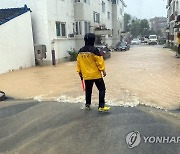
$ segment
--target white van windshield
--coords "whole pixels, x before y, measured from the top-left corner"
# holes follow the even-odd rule
[[[149,36],[149,39],[157,39],[157,36]]]

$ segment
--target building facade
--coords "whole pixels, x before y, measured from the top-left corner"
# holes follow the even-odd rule
[[[155,17],[151,19],[150,20],[150,26],[151,30],[155,31],[156,32],[161,31],[162,33],[167,26],[167,18],[165,17]]]
[[[55,53],[56,61],[59,62],[69,55],[66,51],[74,49],[79,50],[80,47],[84,45],[83,36],[84,38],[85,33],[94,32],[97,36],[101,36],[102,40],[101,43],[105,42],[109,46],[114,46],[120,40],[121,34],[124,28],[124,10],[125,4],[123,0],[37,0],[18,0],[14,1],[10,0],[0,0],[0,8],[19,7],[25,4],[31,9],[34,44],[42,44],[46,45],[47,50],[47,54],[46,63],[51,63],[52,59],[51,50],[54,49]]]
[[[34,52],[32,51],[34,50],[33,39],[32,29],[31,16],[30,9],[25,6],[26,7],[18,8],[4,9],[0,9],[0,74],[9,72],[10,71],[23,68],[35,66]]]
[[[167,10],[167,31],[166,29],[167,35],[167,41],[171,46],[176,45],[177,45],[177,34],[180,30],[180,25],[179,27],[180,23],[180,0],[167,0],[167,8],[166,6]]]

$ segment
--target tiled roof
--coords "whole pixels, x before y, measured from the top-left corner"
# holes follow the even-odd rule
[[[27,7],[27,5],[23,5],[25,6],[21,8],[14,8],[0,9],[0,25],[1,25],[9,21],[14,18],[27,12],[30,11],[30,8]]]

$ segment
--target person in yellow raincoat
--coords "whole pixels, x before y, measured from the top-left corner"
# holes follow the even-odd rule
[[[176,55],[179,59],[180,57],[180,32],[177,33],[178,43],[178,51]]]
[[[105,78],[106,74],[105,67],[105,63],[103,57],[100,53],[98,49],[95,46],[94,48],[95,38],[95,34],[93,33],[87,33],[84,37],[85,45],[79,51],[77,58],[77,72],[78,72],[80,77],[84,79],[85,83],[85,89],[86,103],[85,105],[86,109],[90,109],[91,102],[91,98],[93,85],[95,83],[96,86],[99,91],[99,105],[98,110],[101,111],[107,111],[111,108],[106,106],[105,105],[105,90],[106,92],[105,84],[103,79],[103,75]]]

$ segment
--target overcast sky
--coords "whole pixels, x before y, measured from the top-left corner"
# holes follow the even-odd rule
[[[140,19],[149,19],[155,17],[163,17],[161,16],[165,17],[167,16],[166,9],[167,0],[124,0],[125,4],[126,2],[127,7],[125,8],[125,12]]]

